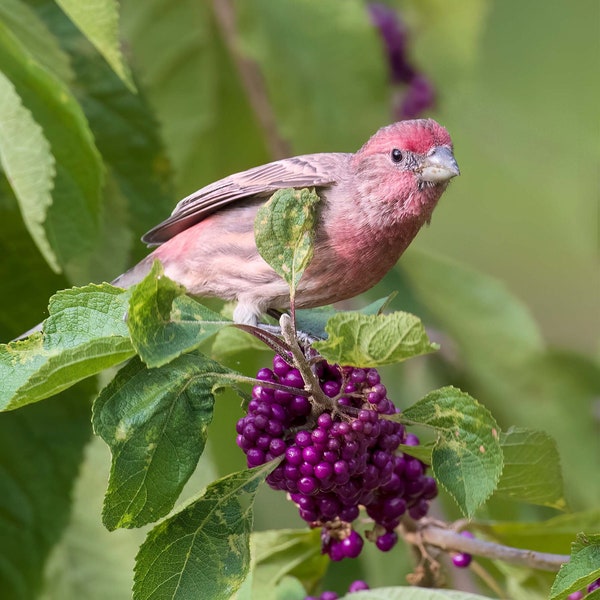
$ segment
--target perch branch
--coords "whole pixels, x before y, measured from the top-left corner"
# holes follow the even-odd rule
[[[465,537],[455,530],[443,527],[438,523],[426,522],[414,529],[408,527],[404,524],[402,534],[407,542],[417,546],[421,544],[432,546],[445,551],[452,551],[468,553],[476,556],[499,560],[520,566],[549,571],[558,571],[561,565],[569,561],[570,557],[565,555],[547,553],[511,547],[475,538],[473,539]]]

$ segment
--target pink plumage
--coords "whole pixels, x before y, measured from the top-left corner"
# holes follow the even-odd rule
[[[269,309],[286,310],[289,306],[289,292],[286,284],[259,255],[254,240],[254,219],[259,206],[278,189],[293,187],[316,187],[322,201],[316,233],[314,257],[300,282],[296,297],[296,307],[307,308],[329,304],[355,296],[376,284],[395,263],[423,225],[430,220],[432,212],[451,178],[459,174],[450,137],[446,130],[431,119],[397,122],[381,129],[355,154],[331,153],[305,155],[278,161],[236,174],[202,188],[179,203],[170,217],[146,234],[142,240],[151,245],[159,245],[147,258],[115,281],[115,285],[130,286],[146,275],[155,258],[161,261],[168,276],[186,287],[189,293],[198,296],[211,296],[237,301],[234,320],[254,324]]]

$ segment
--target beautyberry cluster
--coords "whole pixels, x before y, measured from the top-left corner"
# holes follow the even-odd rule
[[[583,600],[586,596],[588,594],[599,589],[600,589],[600,577],[586,587],[585,591],[576,591],[569,595],[567,600]]]
[[[337,593],[332,591],[324,591],[318,596],[306,596],[303,600],[337,600],[339,597]],[[348,594],[356,592],[370,589],[367,583],[361,580],[356,580],[350,584],[348,590]]]
[[[286,491],[298,506],[300,516],[313,527],[322,527],[322,548],[334,561],[357,557],[363,548],[363,538],[351,525],[359,515],[359,507],[363,506],[376,525],[366,536],[382,551],[389,551],[397,541],[395,530],[406,511],[414,520],[426,516],[431,499],[438,495],[435,480],[424,474],[425,466],[418,459],[396,452],[400,444],[416,445],[420,442],[414,435],[406,433],[402,425],[384,417],[397,413],[376,370],[336,366],[321,360],[312,367],[325,396],[332,400],[324,406],[304,396],[304,381],[299,371],[291,366],[282,356],[276,355],[271,369],[265,368],[258,371],[257,378],[265,384],[254,386],[247,416],[237,422],[237,443],[246,454],[248,467],[255,467],[281,455],[283,459],[266,480],[272,488]],[[272,388],[268,384],[280,384],[299,393]]]

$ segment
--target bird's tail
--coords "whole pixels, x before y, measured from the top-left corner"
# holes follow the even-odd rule
[[[147,276],[151,269],[153,262],[152,255],[149,255],[126,272],[114,279],[111,283],[111,285],[123,288],[128,288],[140,282]]]
[[[124,288],[128,288],[140,282],[149,273],[153,263],[153,259],[149,256],[148,256],[133,267],[112,281],[111,285]],[[21,340],[35,333],[43,330],[43,323],[39,323],[35,326],[16,337],[13,341]]]

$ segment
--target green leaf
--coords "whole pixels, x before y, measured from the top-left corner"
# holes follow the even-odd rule
[[[399,263],[407,273],[414,290],[434,318],[432,325],[448,334],[452,339],[454,351],[446,355],[461,369],[478,395],[486,398],[486,404],[500,422],[530,424],[549,433],[556,441],[564,465],[570,465],[563,474],[570,501],[577,506],[594,506],[600,496],[600,478],[596,476],[597,466],[588,456],[600,456],[600,437],[586,407],[600,394],[600,371],[597,362],[573,352],[559,351],[545,351],[541,334],[526,306],[498,280],[440,257],[432,256],[411,250]],[[556,318],[555,323],[566,321]]]
[[[47,402],[0,415],[0,553],[2,565],[0,569],[0,587],[3,600],[21,600],[38,597],[47,560],[54,546],[61,538],[70,518],[72,488],[79,471],[84,448],[90,437],[89,416],[89,400],[94,392],[94,382],[83,383]]]
[[[591,510],[557,516],[542,522],[529,522],[525,521],[511,522],[476,523],[476,527],[488,537],[504,545],[560,554],[568,554],[571,542],[580,531],[592,531],[596,530],[600,521],[600,509],[596,508]]]
[[[117,185],[119,190],[105,190],[106,199],[105,218],[110,224],[102,238],[102,244],[96,254],[111,257],[112,267],[92,272],[91,277],[111,279],[135,261],[141,260],[147,253],[146,247],[139,242],[139,237],[163,218],[171,211],[176,198],[171,180],[172,170],[161,140],[158,124],[145,95],[132,93],[65,14],[53,3],[44,0],[44,16],[69,54],[77,79],[76,94],[88,120],[98,148],[109,170],[109,182]],[[119,210],[114,209],[115,195],[122,197]],[[116,254],[115,249],[124,245],[125,253]]]
[[[38,62],[48,70],[56,75],[65,83],[70,83],[74,77],[68,56],[61,48],[58,40],[48,28],[45,22],[22,0],[1,0],[0,5],[0,19],[34,58]]]
[[[61,291],[51,298],[49,308],[50,316],[44,323],[44,335],[36,334],[23,341],[0,345],[0,379],[3,383],[0,398],[0,410],[10,410],[49,397],[71,386],[77,382],[125,360],[134,354],[124,319],[128,307],[129,293],[104,283]]]
[[[101,436],[109,446],[113,455],[110,479],[104,505],[103,518],[106,527],[111,530],[121,527],[138,527],[157,520],[172,509],[183,487],[193,472],[205,446],[208,426],[212,420],[215,389],[232,381],[228,376],[233,372],[199,354],[190,354],[179,357],[166,367],[149,369],[137,358],[129,362],[100,394],[94,404],[93,421],[95,433]]]
[[[268,600],[275,600],[280,597],[280,590],[275,589],[277,585],[290,575],[301,581],[305,589],[313,590],[325,574],[329,563],[329,558],[321,553],[320,528],[310,530],[283,530],[256,532],[252,534],[252,554],[254,563],[253,570],[252,592],[253,597]]]
[[[255,218],[255,237],[258,250],[262,257],[290,286],[290,295],[293,299],[298,284],[313,255],[314,230],[316,221],[316,213],[320,199],[316,191],[305,188],[300,190],[289,188],[276,191],[265,204],[260,207]]]
[[[543,341],[539,331],[528,310],[502,283],[488,276],[441,257],[411,250],[404,256],[400,264],[419,299],[435,319],[435,323],[451,336],[458,346],[465,368],[475,381],[489,393],[498,394],[501,399],[515,393],[515,383],[522,378],[527,364],[538,357],[543,348]]]
[[[432,461],[432,456],[434,445],[432,444],[422,444],[415,446],[411,446],[402,444],[398,446],[398,450],[403,453],[416,458],[427,465],[431,465]]]
[[[252,524],[252,506],[257,488],[273,468],[273,464],[269,463],[263,466],[229,475],[211,484],[202,495],[173,516],[161,523],[150,532],[137,556],[133,600],[184,599],[202,596],[203,600],[228,600],[246,578],[250,563],[249,541]]]
[[[117,74],[133,92],[135,88],[129,69],[123,58],[119,34],[119,3],[115,0],[88,0],[84,3],[77,0],[56,0],[57,3],[104,57]]]
[[[471,517],[476,509],[483,504],[496,488],[502,471],[503,459],[499,438],[499,428],[490,412],[469,395],[453,387],[449,386],[432,392],[415,404],[402,412],[402,420],[434,427],[438,434],[438,438],[432,453],[432,467],[435,478],[454,498],[464,515]]]
[[[103,167],[92,136],[80,107],[66,86],[55,76],[37,63],[5,25],[0,20],[0,69],[11,82],[25,107],[30,111],[34,120],[38,123],[50,145],[55,164],[55,173],[52,190],[52,204],[47,206],[43,223],[46,236],[60,266],[71,277],[76,276],[87,263],[98,238],[100,203],[100,194],[103,178]],[[36,237],[35,242],[43,249],[43,243]]]
[[[515,499],[563,510],[567,508],[564,496],[563,481],[560,463],[560,457],[557,450],[555,441],[547,434],[541,431],[517,428],[511,428],[506,432],[501,432],[500,441],[504,456],[504,468],[497,489],[497,493]]]
[[[570,561],[562,565],[557,575],[551,590],[550,600],[563,600],[570,594],[581,589],[600,578],[600,533],[590,534],[579,533],[576,540],[572,545]]]
[[[131,530],[117,534],[106,529],[99,518],[102,510],[102,502],[110,467],[110,454],[107,446],[99,437],[93,437],[85,448],[84,459],[80,464],[78,475],[70,498],[72,506],[69,522],[45,566],[44,590],[35,600],[106,600],[110,598],[130,598],[133,581],[133,570],[135,556],[147,533],[142,530]],[[89,427],[89,407],[86,402],[85,421]]]
[[[375,367],[400,362],[409,358],[435,351],[439,346],[430,342],[420,319],[408,313],[398,312],[382,315],[366,315],[356,312],[336,313],[329,319],[325,328],[328,335],[327,340],[315,342],[314,346],[329,362],[362,367]]]
[[[222,327],[231,324],[228,320],[185,295],[185,288],[166,277],[159,261],[155,261],[149,275],[132,290],[128,318],[128,325],[133,345],[143,361],[151,368],[162,366],[182,354],[198,348],[204,341],[218,332]]]
[[[216,360],[221,360],[232,356],[231,355],[246,351],[259,352],[269,352],[270,348],[254,336],[243,331],[235,327],[224,327],[218,331],[213,343],[210,348],[210,356]]]
[[[461,591],[443,589],[445,590],[428,589],[416,587],[385,587],[364,591],[355,592],[344,596],[339,600],[487,600],[488,597]]]
[[[297,329],[303,332],[322,339],[327,339],[327,333],[325,329],[328,319],[339,312],[331,306],[308,309],[302,309],[296,310],[296,323]],[[358,311],[359,312],[366,315],[379,315],[384,311],[396,294],[394,292],[383,298],[376,300]]]
[[[42,128],[36,123],[31,114],[22,104],[20,98],[11,82],[0,71],[0,160],[21,207],[21,214],[31,236],[36,242],[40,251],[51,268],[56,272],[61,271],[55,254],[47,238],[44,226],[48,208],[52,203],[51,193],[55,171],[55,163],[49,143],[44,135]]]
[[[167,149],[175,169],[177,182],[177,193],[181,198],[202,185],[252,166],[265,163],[272,159],[265,148],[264,135],[251,108],[228,50],[224,48],[212,14],[212,3],[193,0],[153,0],[146,2],[123,0],[121,4],[121,18],[122,28],[135,61],[138,77],[159,120]],[[236,152],[231,152],[232,140],[236,140]]]
[[[275,587],[274,592],[274,600],[303,600],[306,596],[306,590],[300,581],[294,577],[284,576]]]
[[[0,254],[3,258],[0,262],[0,278],[2,289],[0,296],[0,339],[4,341],[10,340],[27,330],[47,316],[48,299],[59,290],[70,286],[64,275],[57,274],[51,270],[25,227],[16,198],[4,175],[0,172]]]

